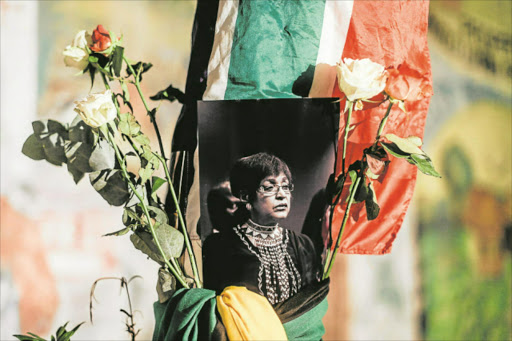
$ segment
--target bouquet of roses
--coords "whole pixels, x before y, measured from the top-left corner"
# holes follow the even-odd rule
[[[111,205],[124,207],[122,219],[124,228],[106,235],[118,236],[130,233],[130,239],[134,246],[155,261],[167,268],[185,288],[202,286],[185,224],[169,171],[159,130],[155,118],[158,108],[150,108],[142,92],[140,84],[144,73],[153,66],[149,63],[131,61],[125,56],[122,39],[100,25],[90,34],[84,30],[77,33],[71,45],[67,46],[63,52],[65,65],[79,69],[79,74],[88,74],[93,85],[97,74],[101,77],[105,88],[104,92],[90,94],[84,98],[75,102],[76,117],[69,125],[53,120],[32,122],[33,132],[23,145],[23,153],[34,160],[45,160],[57,166],[66,165],[76,184],[87,174],[94,189]],[[142,131],[134,115],[127,84],[134,85],[153,124],[161,151],[152,151],[149,139]],[[176,211],[173,217],[166,215],[163,204],[157,195],[157,190],[163,186],[167,186],[175,203]],[[154,100],[184,101],[184,94],[171,86],[150,98]],[[186,274],[179,260],[185,246],[192,266],[192,274]],[[153,175],[161,166],[164,170],[165,178]],[[128,164],[135,165],[136,173],[128,170]],[[112,90],[114,83],[121,90],[117,93]]]

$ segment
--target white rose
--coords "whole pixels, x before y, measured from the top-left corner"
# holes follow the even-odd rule
[[[80,70],[84,70],[87,66],[89,62],[88,59],[89,55],[87,47],[92,44],[92,40],[91,35],[84,30],[78,32],[73,40],[72,45],[68,45],[63,52],[65,65],[67,66],[76,68]]]
[[[383,66],[368,59],[354,60],[346,58],[342,63],[337,65],[338,84],[341,91],[347,96],[348,100],[353,101],[371,98],[380,93],[384,90],[386,83],[386,73]]]
[[[92,35],[85,31],[87,30],[82,30],[77,33],[73,41],[72,46],[77,47],[84,49],[92,44]]]
[[[81,100],[75,102],[75,106],[74,111],[78,113],[84,122],[88,125],[94,128],[98,128],[108,122],[114,120],[117,116],[117,111],[112,99],[112,94],[110,90],[106,90],[104,92],[92,94]]]

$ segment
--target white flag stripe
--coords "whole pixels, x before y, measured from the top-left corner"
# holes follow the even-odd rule
[[[309,97],[331,97],[336,77],[336,72],[335,65],[340,61],[346,40],[353,9],[353,0],[347,1],[334,1],[326,0],[324,11],[322,30],[312,86],[310,90]]]
[[[224,99],[228,81],[228,77],[231,55],[232,43],[238,14],[239,0],[231,1],[219,1],[219,5],[215,30],[215,36],[208,66],[207,88],[203,96],[203,100],[220,100]]]

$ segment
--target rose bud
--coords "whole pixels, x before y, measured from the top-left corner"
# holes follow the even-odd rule
[[[90,47],[91,50],[95,52],[101,52],[107,49],[111,46],[112,43],[110,35],[108,31],[102,25],[98,25],[96,29],[93,31],[92,36],[92,44]]]

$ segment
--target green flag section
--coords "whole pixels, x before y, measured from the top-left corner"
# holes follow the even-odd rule
[[[310,65],[314,69],[320,40],[325,1],[296,1],[280,0],[278,1],[241,1],[234,33],[227,87],[224,99],[234,99],[279,98],[302,97],[293,93],[293,86],[302,73],[307,71]],[[280,51],[278,56],[275,51]]]
[[[330,96],[335,80],[335,64],[340,60],[353,6],[353,1],[290,1],[286,0],[266,1],[219,1],[214,41],[208,68],[208,87],[202,99],[215,100],[309,97]],[[314,81],[314,93],[310,93]]]

